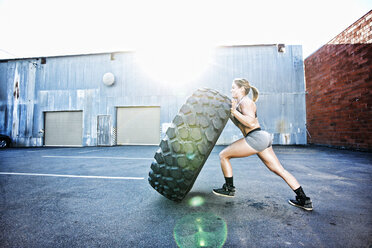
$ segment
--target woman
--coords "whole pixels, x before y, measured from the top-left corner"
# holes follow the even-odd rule
[[[306,196],[302,188],[294,176],[283,168],[275,154],[271,145],[272,141],[271,135],[265,131],[262,131],[258,122],[255,103],[258,98],[258,91],[255,87],[251,86],[247,80],[243,79],[235,79],[232,84],[231,94],[233,99],[232,101],[231,114],[230,118],[241,131],[245,137],[236,141],[224,149],[220,154],[221,166],[226,182],[221,189],[213,189],[213,193],[217,195],[231,197],[235,196],[235,188],[233,185],[233,180],[232,167],[229,160],[233,158],[245,157],[256,154],[270,170],[282,178],[296,194],[296,200],[289,200],[289,204],[308,210],[312,210],[312,203],[309,197]],[[253,93],[253,99],[247,98],[251,88]]]

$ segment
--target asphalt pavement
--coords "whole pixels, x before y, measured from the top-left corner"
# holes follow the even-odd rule
[[[235,198],[218,197],[211,192],[212,188],[220,187],[224,182],[220,167],[218,154],[225,146],[216,146],[211,153],[191,191],[181,203],[172,202],[158,193],[148,184],[147,177],[157,146],[118,146],[112,147],[54,148],[15,148],[0,150],[0,247],[279,247],[372,247],[372,153],[311,146],[274,146],[274,150],[285,168],[295,176],[313,202],[314,210],[310,212],[291,206],[286,200],[294,197],[294,193],[283,180],[268,170],[257,156],[232,160],[235,185],[238,191]]]

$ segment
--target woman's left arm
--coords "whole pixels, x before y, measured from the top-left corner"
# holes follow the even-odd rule
[[[249,128],[252,128],[256,126],[257,124],[257,120],[255,116],[256,111],[256,107],[254,103],[255,102],[247,102],[244,104],[240,105],[242,112],[243,113],[241,113],[235,109],[235,108],[231,110],[231,114],[241,123]]]

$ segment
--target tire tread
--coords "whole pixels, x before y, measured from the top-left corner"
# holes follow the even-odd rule
[[[219,137],[229,118],[231,102],[229,98],[212,89],[203,88],[195,91],[187,100],[173,120],[171,125],[166,132],[166,136],[160,141],[159,148],[153,157],[155,158],[151,165],[148,179],[149,183],[154,189],[167,198],[174,201],[182,201],[187,194],[191,189],[196,179]]]

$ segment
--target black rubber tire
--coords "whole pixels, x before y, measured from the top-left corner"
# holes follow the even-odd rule
[[[166,135],[159,144],[159,148],[154,157],[156,159],[152,162],[148,180],[150,184],[154,189],[167,198],[174,201],[181,201],[191,189],[198,175],[219,137],[227,122],[230,116],[231,100],[226,96],[212,89],[204,88],[196,91],[187,100],[173,120],[170,127],[166,130]]]

